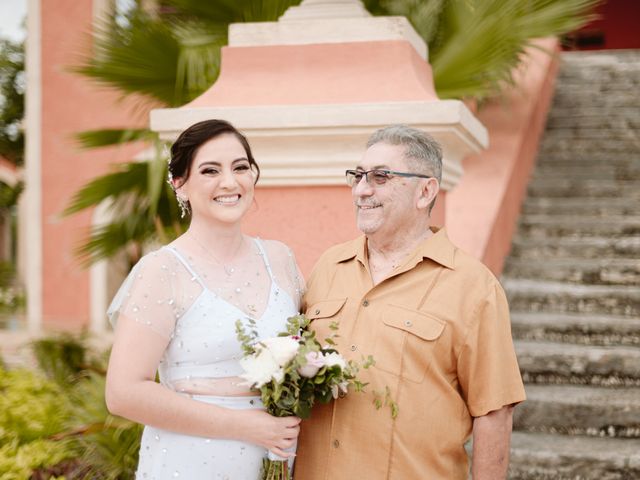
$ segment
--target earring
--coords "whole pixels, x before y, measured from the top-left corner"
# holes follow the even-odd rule
[[[181,218],[183,218],[188,214],[186,213],[190,213],[190,208],[188,200],[176,194],[176,198],[181,212]]]

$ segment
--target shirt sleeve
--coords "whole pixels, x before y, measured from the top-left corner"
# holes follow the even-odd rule
[[[154,252],[143,257],[133,268],[121,286],[108,309],[107,314],[114,329],[117,322],[126,321],[134,321],[143,325],[158,334],[166,338],[170,338],[174,330],[176,321],[180,314],[179,302],[175,268],[162,252]]]
[[[475,417],[485,415],[504,406],[521,402],[525,399],[525,392],[512,340],[509,311],[505,294],[499,283],[495,282],[488,295],[480,302],[475,310],[466,338],[458,359],[458,376],[463,395],[471,415]]]

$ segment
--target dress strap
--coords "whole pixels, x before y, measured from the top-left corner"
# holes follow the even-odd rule
[[[205,290],[206,286],[200,276],[196,273],[186,260],[182,254],[178,252],[176,248],[166,245],[168,246],[162,247],[172,253],[192,276],[192,278],[196,280]]]
[[[274,277],[273,274],[268,258],[266,251],[260,239],[256,237],[254,241],[258,248],[263,259],[265,266],[266,269],[272,281],[274,281]]]

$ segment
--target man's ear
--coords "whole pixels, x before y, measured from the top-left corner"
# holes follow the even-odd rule
[[[421,187],[420,196],[417,205],[419,209],[428,209],[437,196],[439,192],[439,183],[437,179],[433,178],[430,178],[425,180]]]

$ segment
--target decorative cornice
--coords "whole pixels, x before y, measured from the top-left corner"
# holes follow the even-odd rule
[[[427,45],[405,17],[393,16],[380,17],[335,18],[328,22],[323,19],[313,19],[282,22],[238,23],[229,25],[229,47],[254,47],[261,46],[296,45],[380,41],[397,40],[404,40],[410,43],[421,57],[426,60],[428,55]]]
[[[461,161],[466,155],[480,151],[488,145],[488,135],[486,129],[469,111],[463,102],[455,100],[440,101],[390,102],[383,103],[334,105],[304,105],[159,109],[151,112],[151,128],[167,140],[173,141],[182,130],[199,121],[214,118],[226,119],[243,131],[249,138],[262,170],[260,185],[265,186],[326,185],[344,185],[344,169],[354,167],[364,151],[366,140],[374,130],[390,124],[404,123],[427,131],[444,146],[443,187],[447,191],[457,184],[462,173]]]

